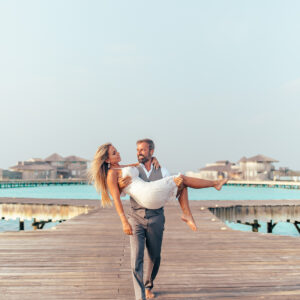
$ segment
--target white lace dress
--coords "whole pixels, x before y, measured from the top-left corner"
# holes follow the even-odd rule
[[[177,188],[173,178],[177,176],[170,176],[151,182],[147,182],[140,178],[138,169],[134,167],[126,167],[122,169],[122,177],[130,176],[132,179],[132,183],[122,190],[124,192],[132,197],[137,203],[146,208],[151,209],[157,209],[163,207],[167,201],[176,200]]]

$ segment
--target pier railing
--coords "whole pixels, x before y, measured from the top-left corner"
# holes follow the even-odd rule
[[[227,183],[228,186],[232,186],[257,187],[263,187],[276,188],[295,189],[300,189],[300,182],[288,181],[241,181],[229,180]]]

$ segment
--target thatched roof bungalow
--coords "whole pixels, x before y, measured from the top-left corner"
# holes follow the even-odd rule
[[[251,157],[247,159],[246,157],[246,161],[248,162],[252,162],[265,163],[271,163],[280,162],[277,160],[272,158],[259,154],[258,155]]]
[[[55,179],[56,177],[56,168],[51,166],[51,165],[46,163],[40,164],[21,162],[20,161],[17,165],[10,167],[10,170],[13,171],[22,173],[22,179],[26,180],[39,179]]]
[[[2,169],[0,167],[0,180],[4,180],[17,179],[22,179],[22,173],[20,172],[8,170]]]
[[[12,166],[10,169],[14,171],[22,172],[22,179],[45,179],[49,178],[53,179],[58,178],[86,178],[88,160],[74,155],[64,157],[56,153],[54,153],[44,159],[38,158],[32,158],[26,161],[20,162],[16,166]]]
[[[239,178],[241,173],[238,166],[235,165],[235,164],[228,161],[216,161],[218,162],[212,164],[208,164],[206,167],[199,169],[199,173],[201,178],[205,179],[214,180],[221,178]]]
[[[53,154],[44,159],[44,161],[49,162],[57,162],[61,161],[64,162],[65,160],[62,156],[56,153],[53,153]]]
[[[187,172],[187,176],[191,176],[209,180],[216,180],[222,178],[235,178],[239,179],[241,176],[241,172],[239,168],[239,167],[227,160],[223,160],[221,161],[217,161],[214,163],[207,164],[206,167],[199,169],[199,172],[196,173],[192,172]]]
[[[64,158],[66,160],[64,161],[73,162],[89,162],[89,160],[73,155],[69,156],[68,156]]]
[[[85,178],[87,174],[88,164],[89,160],[73,155],[70,156],[66,157],[65,158],[65,166],[69,171],[69,177],[81,178]]]
[[[275,168],[273,164],[274,163],[278,162],[278,160],[259,154],[250,158],[242,157],[239,162],[240,168],[243,174],[243,179],[248,180],[268,180],[273,179],[273,172]]]

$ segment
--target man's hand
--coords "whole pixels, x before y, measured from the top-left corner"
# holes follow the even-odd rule
[[[122,177],[118,178],[118,183],[120,190],[122,190],[128,186],[132,181],[132,178],[129,176],[125,176],[127,177],[121,178]]]
[[[156,170],[160,168],[160,165],[156,157],[152,157],[152,163],[154,167]]]

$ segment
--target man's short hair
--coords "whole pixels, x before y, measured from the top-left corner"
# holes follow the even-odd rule
[[[137,141],[136,143],[137,145],[141,143],[145,143],[144,142],[148,144],[149,148],[149,150],[154,150],[155,146],[154,142],[150,139],[146,138],[147,139],[142,139]]]

